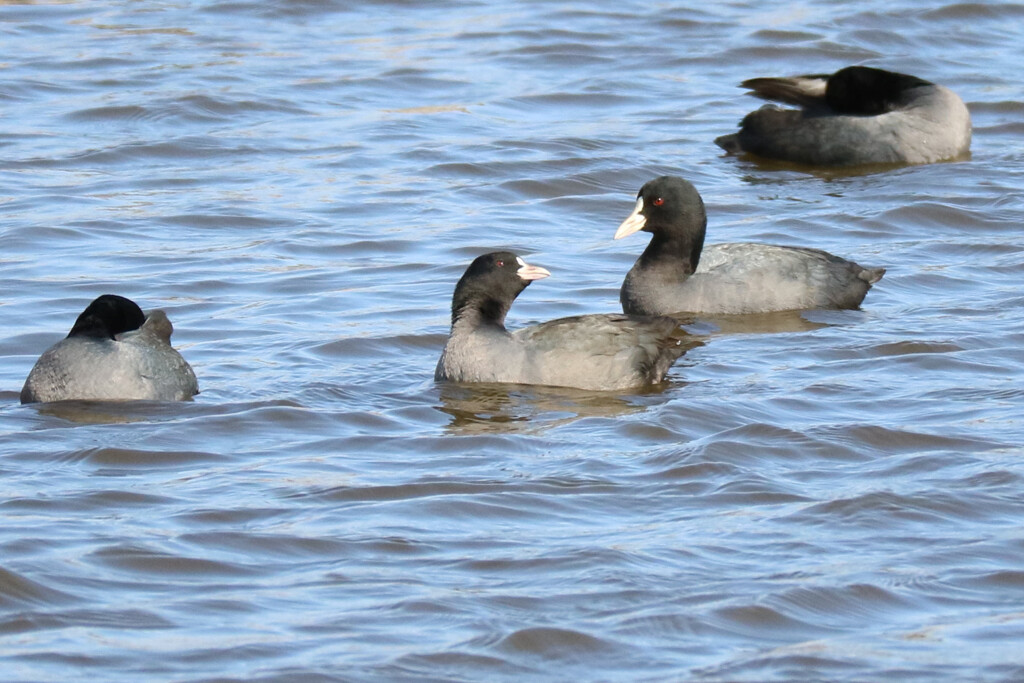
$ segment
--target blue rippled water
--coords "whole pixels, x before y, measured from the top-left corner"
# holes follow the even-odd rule
[[[0,154],[0,516],[0,679],[18,681],[652,680],[1021,680],[1024,676],[1023,390],[1024,108],[1017,63],[1024,6],[1012,3],[811,2],[765,5],[422,3],[74,1],[0,4]],[[687,352],[663,388],[621,396],[539,388],[436,386],[431,375],[447,331],[452,286],[473,256],[510,247],[553,272],[517,300],[510,324],[618,310],[618,287],[645,239],[610,240],[643,182],[665,172],[689,177],[708,203],[709,240],[811,245],[888,271],[859,309],[695,322],[704,344]],[[949,163],[857,173],[827,173],[724,156],[712,142],[759,104],[736,86],[747,77],[829,71],[856,62],[894,69],[946,84],[964,97],[975,123],[971,158]],[[19,406],[18,391],[37,356],[66,332],[86,302],[108,291],[169,312],[176,345],[197,371],[202,394],[184,404]]]

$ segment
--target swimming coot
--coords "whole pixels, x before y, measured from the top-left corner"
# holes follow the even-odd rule
[[[610,314],[595,314],[562,318],[509,332],[504,325],[505,317],[515,298],[533,281],[550,275],[544,268],[529,265],[512,252],[495,252],[476,257],[459,281],[453,295],[451,332],[436,368],[435,379],[462,382],[512,383],[572,387],[589,390],[624,390],[661,382],[669,368],[693,341],[672,318]]]
[[[146,316],[135,302],[117,295],[105,294],[95,299],[79,316],[67,337],[45,351],[30,372],[20,395],[22,403],[47,402],[67,400],[187,400],[199,392],[196,377],[191,367],[169,343],[173,327],[163,310],[153,310]]]
[[[909,75],[863,66],[851,66],[830,74],[799,76],[787,78],[754,78],[740,84],[758,97],[796,105],[801,109],[788,109],[768,104],[744,117],[739,132],[718,137],[715,142],[729,153],[747,152],[768,158],[821,166],[841,166],[896,163],[921,164],[956,158],[970,150],[971,122],[968,110],[961,99],[948,88]]]
[[[707,219],[702,199],[693,185],[680,177],[662,176],[646,183],[639,192],[634,211],[619,227],[613,238],[618,239],[642,230],[653,234],[649,244],[627,275],[619,293],[623,309],[626,314],[669,315],[678,313],[739,314],[808,309],[845,309],[858,307],[872,284],[880,279],[885,272],[884,268],[867,268],[817,249],[753,243],[727,243],[704,246]]]

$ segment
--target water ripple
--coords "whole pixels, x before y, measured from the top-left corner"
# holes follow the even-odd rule
[[[1016,680],[1020,677],[1023,365],[1020,226],[1023,220],[1018,5],[969,2],[774,6],[738,2],[677,11],[642,2],[622,5],[298,1],[114,4],[6,4],[1,200],[5,209],[0,387],[0,628],[8,640],[0,666],[16,680],[468,680]],[[643,181],[669,172],[694,181],[709,208],[708,242],[757,241],[811,246],[888,270],[859,309],[685,321],[698,340],[659,387],[635,393],[603,394],[520,386],[436,386],[431,377],[448,329],[452,289],[471,258],[497,247],[514,248],[553,273],[521,294],[508,318],[513,327],[562,316],[619,311],[618,288],[645,241],[611,240]],[[853,62],[895,69],[949,85],[967,101],[974,122],[971,158],[943,164],[827,171],[726,156],[712,142],[759,104],[736,86],[748,77],[830,71]],[[176,344],[196,369],[203,393],[186,403],[19,405],[18,392],[38,354],[65,334],[88,300],[111,291],[169,311]]]

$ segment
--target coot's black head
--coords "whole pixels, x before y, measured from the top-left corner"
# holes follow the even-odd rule
[[[101,339],[114,339],[117,334],[137,329],[145,322],[145,315],[137,304],[131,300],[118,295],[106,294],[94,299],[78,317],[67,337],[87,337]]]
[[[464,317],[471,317],[474,322],[501,325],[513,301],[532,281],[551,275],[546,269],[528,264],[512,252],[503,251],[489,253],[476,258],[467,269],[455,288],[452,307],[452,324]]]
[[[706,215],[703,202],[695,187],[685,179],[675,176],[662,176],[644,184],[638,193],[634,212],[618,227],[613,239],[620,239],[641,230],[654,233],[663,232],[667,233],[700,230],[706,228]]]
[[[653,233],[654,237],[645,252],[645,259],[655,259],[662,256],[669,258],[682,258],[689,261],[691,272],[696,269],[705,238],[707,218],[703,202],[696,188],[683,178],[675,176],[661,176],[644,184],[638,193],[634,210],[619,227],[613,239],[620,239],[641,230]]]
[[[892,110],[900,104],[906,91],[916,87],[933,85],[927,81],[910,75],[864,66],[851,66],[837,71],[828,78],[826,89],[826,101],[832,110],[845,114],[870,116],[882,114]]]

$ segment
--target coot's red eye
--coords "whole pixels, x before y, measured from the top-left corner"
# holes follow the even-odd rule
[[[496,263],[497,267],[503,267],[505,264],[503,260],[497,260]]]
[[[664,204],[664,199],[660,197],[654,199],[652,203],[655,206],[660,206]]]

